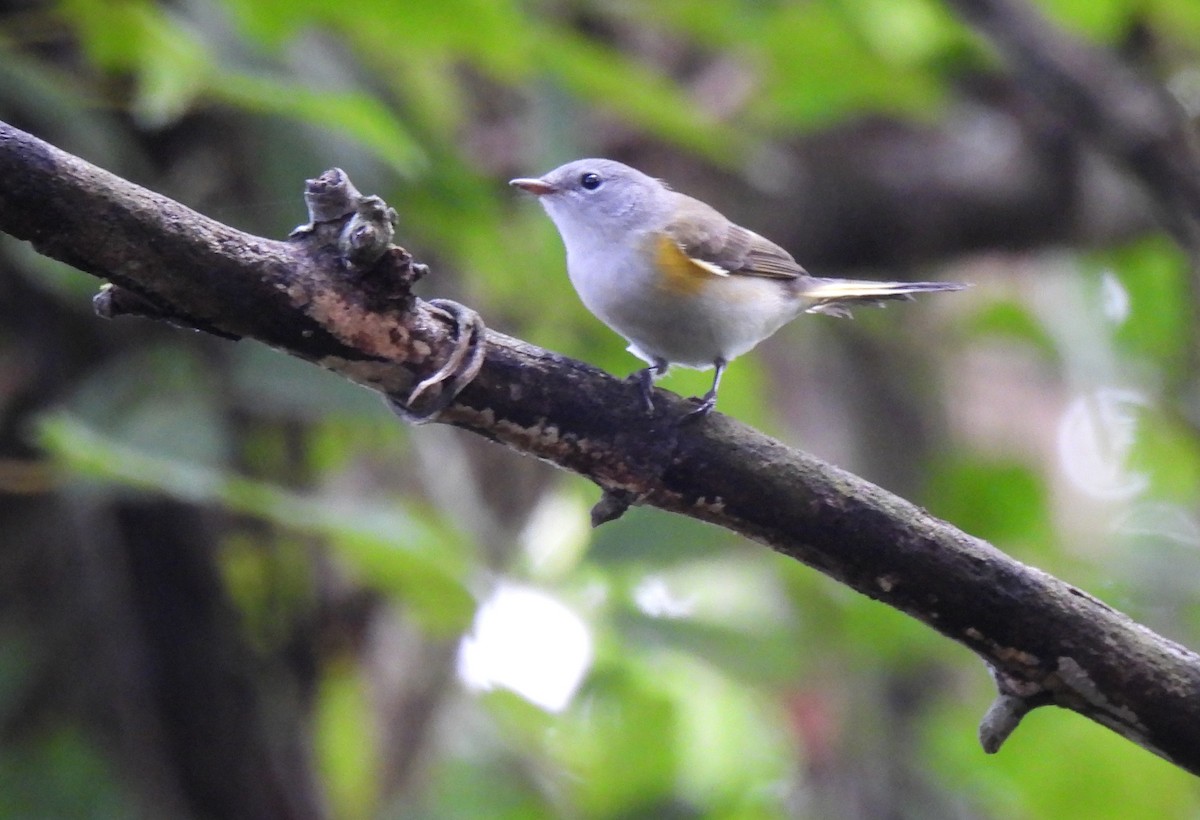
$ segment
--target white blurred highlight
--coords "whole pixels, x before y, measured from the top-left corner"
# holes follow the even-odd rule
[[[671,589],[665,578],[660,575],[650,575],[638,584],[633,593],[633,598],[638,608],[648,616],[662,618],[682,618],[692,614],[695,609],[695,599],[693,595],[686,598],[676,595]]]
[[[587,508],[575,494],[553,492],[545,495],[532,512],[520,536],[520,542],[530,563],[530,571],[539,580],[553,579],[564,575],[576,566],[590,543],[591,533]]]
[[[1080,491],[1097,498],[1116,501],[1129,499],[1148,488],[1148,476],[1128,469],[1127,461],[1136,439],[1138,412],[1147,405],[1146,397],[1135,391],[1122,388],[1103,387],[1079,396],[1069,403],[1060,420],[1057,443],[1064,474]]]
[[[1106,270],[1101,277],[1101,292],[1102,308],[1105,318],[1115,325],[1121,325],[1128,319],[1131,308],[1130,297],[1128,292],[1111,270]]]
[[[1200,547],[1200,524],[1192,514],[1176,505],[1164,502],[1149,502],[1135,506],[1118,518],[1114,525],[1115,531],[1127,535],[1155,538],[1174,543],[1181,546],[1192,548]]]
[[[478,610],[471,633],[462,640],[458,658],[458,674],[467,686],[476,690],[508,689],[547,711],[560,713],[570,702],[593,661],[593,639],[584,621],[557,599],[537,589],[509,584],[500,584]]]

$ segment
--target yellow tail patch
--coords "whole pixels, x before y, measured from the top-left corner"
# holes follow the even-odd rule
[[[803,292],[806,297],[823,300],[860,299],[895,297],[933,289],[925,283],[880,282],[847,280],[826,280],[814,282],[810,287],[805,288]]]

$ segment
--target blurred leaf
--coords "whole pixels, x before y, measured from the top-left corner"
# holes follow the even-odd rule
[[[478,700],[485,704],[492,717],[496,720],[509,736],[517,738],[521,746],[540,744],[555,725],[557,717],[532,703],[524,697],[503,687],[484,690]]]
[[[242,406],[254,408],[258,415],[298,420],[317,425],[328,423],[353,428],[341,430],[346,435],[372,435],[378,440],[380,430],[394,430],[396,419],[385,407],[378,394],[353,383],[331,372],[263,345],[235,345],[228,353],[230,368],[228,374],[236,399]]]
[[[665,515],[659,511],[635,507],[619,519],[596,530],[588,558],[603,567],[627,562],[642,566],[664,565],[698,559],[727,549],[732,537],[718,528],[685,517]]]
[[[927,625],[876,601],[856,593],[842,594],[843,590],[833,590],[831,594],[837,603],[835,640],[822,647],[822,651],[834,653],[846,661],[851,674],[860,673],[877,677],[909,671],[927,669],[934,660],[945,657],[961,659],[961,654],[956,647]]]
[[[473,108],[469,91],[461,81],[461,70],[454,55],[419,50],[406,50],[397,52],[384,31],[364,31],[359,29],[350,33],[357,41],[370,40],[365,53],[374,56],[393,96],[402,101],[405,112],[414,124],[413,129],[424,134],[432,152],[450,147],[437,143],[456,138],[473,124],[470,119]]]
[[[190,348],[177,339],[168,343],[137,348],[125,356],[111,359],[90,373],[86,381],[77,386],[69,401],[72,411],[89,420],[95,427],[132,448],[157,453],[160,457],[214,467],[225,465],[230,461],[230,443],[225,419],[218,404],[217,375],[196,348]]]
[[[789,816],[786,793],[778,785],[788,782],[799,763],[784,710],[776,697],[722,674],[685,654],[657,652],[648,657],[648,667],[656,681],[675,698],[678,727],[673,740],[679,751],[679,789],[692,806],[705,806],[707,816],[749,818],[775,818]]]
[[[350,465],[353,460],[367,455],[384,463],[394,460],[397,465],[405,463],[405,457],[409,450],[410,439],[397,431],[396,427],[398,420],[386,417],[379,419],[377,423],[366,423],[354,416],[331,414],[313,425],[309,434],[307,455],[310,467],[316,475],[336,473]]]
[[[366,0],[358,5],[358,11],[369,11],[382,30],[392,37],[395,33],[420,32],[422,37],[403,41],[399,46],[422,51],[439,51],[470,62],[497,78],[512,81],[527,76],[531,65],[529,49],[533,28],[530,18],[520,12],[513,0],[412,0],[399,4],[385,0]]]
[[[65,67],[48,60],[20,52],[18,40],[10,41],[0,28],[0,107],[24,112],[30,119],[26,128],[36,133],[53,134],[54,145],[106,168],[125,168],[128,175],[145,178],[149,173],[140,147],[129,139],[120,120],[109,111],[96,109],[90,88]],[[95,290],[94,281],[75,272],[73,284],[61,283],[62,287]],[[47,257],[40,257],[44,266],[65,265]],[[66,279],[65,274],[57,274],[56,279]],[[17,243],[6,235],[2,239]],[[37,256],[31,249],[29,256]]]
[[[198,38],[178,21],[170,18],[165,10],[150,3],[137,0],[121,0],[104,4],[79,0],[66,0],[63,5],[63,13],[80,34],[82,43],[92,61],[110,71],[131,73],[135,80],[133,111],[140,122],[151,127],[162,126],[178,119],[210,80],[213,66],[206,48]]]
[[[130,793],[103,748],[96,746],[79,732],[65,727],[37,733],[26,730],[23,742],[6,742],[0,755],[0,809],[9,818],[94,818],[98,820],[138,816],[136,796]]]
[[[889,65],[907,68],[920,68],[932,63],[945,53],[958,48],[967,34],[962,24],[942,3],[935,0],[837,0],[830,5],[845,15],[853,29],[860,33],[873,54]]]
[[[79,275],[79,271],[66,264],[37,253],[29,243],[20,241],[7,234],[0,234],[0,257],[15,274],[23,276],[36,287],[59,298],[64,308],[81,313],[92,313],[91,299],[97,292],[97,280]]]
[[[562,582],[576,574],[592,542],[593,529],[590,525],[589,510],[593,501],[583,492],[583,482],[563,481],[544,492],[526,519],[520,538],[522,551],[512,568],[520,577],[543,584]]]
[[[542,799],[519,762],[485,759],[454,759],[443,763],[433,772],[428,790],[427,809],[421,810],[405,809],[402,816],[411,820],[434,820],[438,818],[487,818],[491,820],[556,820],[563,815]],[[506,693],[498,692],[488,697],[497,698]]]
[[[989,302],[965,321],[965,331],[968,337],[997,337],[1027,343],[1052,362],[1059,361],[1059,352],[1054,338],[1050,336],[1039,320],[1024,304],[1006,300],[995,300]]]
[[[276,47],[307,26],[343,34],[355,52],[407,106],[407,114],[421,124],[433,141],[451,138],[462,124],[466,103],[460,69],[466,63],[501,82],[512,83],[527,78],[531,69],[530,48],[525,44],[534,27],[511,0],[411,0],[400,4],[383,0],[365,0],[356,4],[352,15],[337,6],[310,2],[298,4],[233,0],[235,15],[244,32]],[[410,150],[417,142],[403,147]],[[367,144],[378,147],[372,139]]]
[[[690,657],[701,658],[721,671],[725,676],[740,683],[759,684],[780,684],[794,679],[801,665],[798,636],[779,624],[768,624],[755,631],[727,627],[686,618],[652,618],[633,611],[616,615],[613,625],[626,645],[658,650],[669,649]]]
[[[1200,577],[1200,523],[1197,519],[1194,494],[1186,503],[1175,503],[1156,500],[1136,501],[1112,521],[1114,549],[1104,562],[1104,575],[1111,580],[1102,591],[1105,600],[1114,602],[1128,615],[1149,628],[1176,639],[1194,643],[1200,632],[1200,612],[1196,606],[1195,578]]]
[[[568,712],[561,716],[547,742],[554,759],[566,768],[563,784],[573,795],[572,803],[588,815],[608,816],[630,811],[644,814],[642,810],[669,798],[673,790],[678,760],[675,745],[677,730],[676,705],[668,695],[625,669],[613,666],[596,672],[585,685]]]
[[[944,86],[932,75],[917,71],[904,71],[900,66],[888,64],[866,49],[859,33],[846,26],[840,11],[833,2],[789,5],[777,15],[771,28],[763,33],[764,45],[777,70],[768,76],[768,83],[756,112],[766,122],[810,128],[829,123],[864,108],[897,113],[925,113],[941,102]]]
[[[332,128],[360,142],[403,177],[426,169],[428,163],[425,152],[399,121],[395,114],[374,98],[355,91],[319,91],[307,86],[274,78],[243,73],[223,72],[204,87],[205,92],[214,99],[255,112],[281,115],[322,128]]]
[[[317,581],[311,559],[311,544],[304,535],[239,531],[224,537],[217,554],[217,563],[226,591],[238,610],[241,630],[246,639],[265,654],[276,652],[294,638],[297,618],[307,617],[315,605]]]
[[[544,28],[531,43],[537,58],[549,76],[583,99],[606,108],[653,134],[719,162],[728,162],[741,150],[745,150],[749,136],[746,132],[708,117],[663,75],[572,31]]]
[[[760,33],[774,22],[782,4],[740,0],[710,0],[702,4],[681,0],[661,0],[652,4],[643,4],[629,8],[629,13],[638,15],[641,21],[669,28],[696,39],[703,45],[724,46],[753,44]]]
[[[1016,460],[964,455],[948,456],[932,468],[926,489],[922,494],[931,512],[966,531],[1006,548],[1014,546],[1047,546],[1052,530],[1048,491],[1044,479],[1030,467]]]
[[[427,629],[443,634],[457,633],[468,626],[474,611],[474,599],[464,583],[469,571],[463,540],[453,532],[397,504],[368,506],[301,496],[278,487],[187,462],[170,460],[150,455],[104,437],[71,417],[61,415],[45,419],[38,429],[41,443],[61,464],[86,477],[119,483],[133,488],[162,493],[189,503],[218,505],[243,514],[252,515],[293,531],[311,533],[327,538],[340,556],[356,569],[364,583],[398,596]]]
[[[149,127],[159,127],[175,122],[184,114],[201,91],[213,83],[213,66],[207,49],[195,36],[180,25],[171,23],[161,14],[144,7],[130,6],[131,11],[135,10],[134,24],[139,32],[136,51],[138,61],[134,67],[137,87],[133,103],[133,112],[140,122]]]
[[[1093,258],[1092,265],[1115,275],[1127,298],[1127,314],[1117,327],[1115,335],[1118,344],[1125,352],[1152,360],[1159,366],[1170,369],[1182,368],[1187,360],[1187,349],[1191,341],[1193,316],[1189,305],[1192,298],[1188,284],[1188,263],[1182,251],[1164,235],[1154,235]]]
[[[209,46],[187,27],[187,22],[152,4],[130,0],[107,5],[79,0],[68,0],[67,8],[93,61],[111,71],[131,72],[136,82],[133,109],[141,122],[154,128],[176,121],[201,96],[254,112],[275,114],[340,132],[358,141],[402,175],[415,173],[427,164],[424,151],[391,110],[366,93],[350,89],[323,91],[314,89],[311,84],[285,80],[243,70],[228,61],[217,62]]]
[[[922,757],[930,760],[931,774],[939,779],[942,787],[963,798],[965,813],[996,817],[1083,818],[1102,820],[1125,820],[1130,817],[1185,818],[1194,815],[1196,804],[1195,777],[1107,729],[1065,709],[1043,708],[1030,713],[996,756],[985,756],[972,729],[986,700],[995,694],[981,672],[976,699],[946,700],[922,727]]]
[[[1145,9],[1146,4],[1140,0],[1040,0],[1039,4],[1049,17],[1067,27],[1099,41],[1118,44]]]
[[[673,563],[646,573],[646,565],[610,568],[609,576],[612,580],[614,601],[633,611],[668,620],[680,618],[744,632],[748,635],[778,630],[788,631],[795,623],[795,612],[778,577],[779,566],[786,559],[741,542],[714,554],[694,557],[692,561]]]
[[[17,721],[33,686],[40,685],[40,677],[37,668],[53,659],[52,652],[43,647],[34,646],[28,637],[9,628],[0,634],[0,721],[7,723]]]
[[[942,100],[944,83],[931,66],[952,50],[961,50],[968,43],[961,26],[939,5],[926,0],[881,1],[877,0],[823,0],[819,2],[766,4],[744,0],[719,0],[702,4],[676,0],[644,5],[638,12],[719,47],[731,50],[756,70],[763,88],[749,102],[748,121],[773,131],[789,126],[810,128],[842,119],[865,108],[916,114],[927,113]]]
[[[1156,32],[1172,36],[1175,41],[1183,43],[1194,43],[1200,35],[1200,4],[1189,2],[1189,0],[1149,0],[1142,7],[1150,24]]]
[[[89,59],[99,66],[111,71],[129,70],[136,65],[144,43],[146,19],[154,13],[151,4],[145,0],[115,0],[105,3],[91,2],[87,0],[63,0],[59,5],[62,16],[79,33],[80,43]]]
[[[373,817],[379,788],[376,763],[380,752],[374,730],[376,723],[366,689],[366,684],[357,668],[349,661],[330,663],[323,668],[315,700],[314,721],[314,741],[318,768],[330,801],[334,816],[348,820]]]
[[[262,44],[276,47],[303,28],[315,24],[325,17],[336,13],[341,9],[322,0],[224,0],[223,4],[232,14],[243,33]]]
[[[1177,421],[1165,418],[1160,414],[1146,410],[1138,414],[1137,433],[1128,459],[1127,470],[1147,477],[1150,483],[1148,495],[1159,500],[1193,506],[1200,495],[1200,442],[1194,429],[1184,426]]]

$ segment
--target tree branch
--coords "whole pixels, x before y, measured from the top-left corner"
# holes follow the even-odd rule
[[[956,11],[997,47],[1044,108],[1090,141],[1141,182],[1156,203],[1159,216],[1181,245],[1192,254],[1193,262],[1200,260],[1200,157],[1195,139],[1178,104],[1160,87],[1144,79],[1108,52],[1065,34],[1023,0],[947,0]]]
[[[0,122],[0,230],[32,242],[39,251],[113,282],[118,289],[102,301],[112,313],[135,311],[232,337],[256,339],[391,397],[414,416],[460,427],[587,477],[605,490],[596,519],[615,517],[630,503],[649,505],[713,523],[755,539],[923,622],[979,654],[993,671],[1001,697],[980,729],[987,751],[995,750],[1027,710],[1050,702],[1094,719],[1194,773],[1200,769],[1200,657],[1146,629],[1078,589],[1011,558],[892,494],[719,414],[691,426],[674,423],[691,405],[659,390],[654,416],[645,415],[634,384],[479,326],[468,311],[439,308],[415,299],[408,290],[423,271],[403,249],[391,247],[372,266],[346,249],[351,214],[316,223],[284,243],[247,235],[115,177]],[[423,384],[417,408],[409,400]]]

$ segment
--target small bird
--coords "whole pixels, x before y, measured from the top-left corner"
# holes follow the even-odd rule
[[[733,222],[702,201],[674,191],[663,182],[619,162],[605,159],[581,159],[563,165],[538,178],[514,178],[509,184],[536,196],[561,235],[566,251],[568,276],[588,310],[629,342],[628,351],[649,365],[637,375],[647,410],[653,413],[653,382],[673,364],[701,370],[716,368],[711,387],[688,416],[703,417],[715,407],[721,378],[728,363],[747,352],[803,312],[849,316],[849,308],[860,303],[880,304],[886,300],[911,299],[913,293],[960,290],[968,286],[960,283],[866,281],[811,277],[783,248]]]

